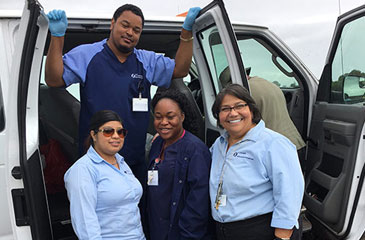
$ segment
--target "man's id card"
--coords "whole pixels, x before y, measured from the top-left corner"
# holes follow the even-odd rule
[[[147,112],[148,110],[148,99],[146,98],[133,98],[132,101],[132,108],[133,112]]]

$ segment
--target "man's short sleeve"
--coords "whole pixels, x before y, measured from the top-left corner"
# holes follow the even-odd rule
[[[154,85],[161,87],[169,87],[173,73],[175,65],[175,61],[174,60],[157,53],[150,51],[143,50],[139,50],[135,49],[135,53],[138,59],[143,65],[143,67],[146,72],[146,77],[149,82]]]
[[[63,79],[66,85],[66,87],[74,83],[84,83],[86,78],[86,74],[88,65],[94,56],[103,49],[103,46],[106,42],[106,38],[105,40],[91,44],[86,44],[76,47],[67,53],[63,57],[63,62],[64,66]]]

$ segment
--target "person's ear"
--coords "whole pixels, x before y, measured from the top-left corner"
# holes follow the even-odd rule
[[[182,123],[185,119],[185,114],[186,113],[182,112]]]
[[[113,29],[115,22],[114,18],[111,19],[110,30],[112,30]]]
[[[96,134],[94,130],[91,130],[90,133],[91,139],[92,137],[93,142],[96,142]]]

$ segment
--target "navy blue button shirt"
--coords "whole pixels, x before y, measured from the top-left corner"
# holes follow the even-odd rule
[[[210,218],[209,183],[209,174],[211,162],[211,156],[209,150],[202,141],[192,134],[186,131],[185,135],[176,142],[165,149],[164,160],[155,167],[159,172],[158,186],[147,186],[147,214],[151,240],[155,240],[168,239],[172,240],[185,239],[210,239],[210,234],[208,231],[208,226]],[[148,169],[152,169],[155,160],[160,154],[163,143],[163,139],[159,137],[153,142],[150,153],[150,161]]]

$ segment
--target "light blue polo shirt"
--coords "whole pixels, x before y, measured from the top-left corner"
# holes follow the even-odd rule
[[[124,161],[123,157],[118,154],[115,155],[121,169],[118,169],[101,158],[94,148],[90,147],[87,153],[70,167],[64,177],[65,185],[70,203],[71,221],[76,234],[80,240],[95,239],[114,239],[137,240],[144,240],[145,238],[142,227],[138,205],[142,194],[142,187],[138,180],[136,179],[128,166]]]
[[[215,220],[222,223],[243,220],[268,213],[273,212],[271,227],[289,229],[299,225],[297,221],[300,212],[304,189],[304,182],[299,162],[295,145],[282,135],[266,128],[262,119],[258,124],[247,133],[243,139],[233,145],[226,152],[228,144],[227,140],[228,136],[227,132],[218,138],[211,148],[212,156],[212,164],[210,178],[210,194],[212,214]],[[214,204],[215,202],[218,185],[224,163],[225,161],[225,168],[223,176],[223,194],[226,195],[226,206],[220,206],[217,211]]]

